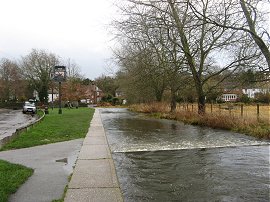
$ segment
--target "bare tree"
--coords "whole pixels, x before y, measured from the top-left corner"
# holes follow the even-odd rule
[[[50,78],[53,67],[59,64],[59,57],[52,53],[49,53],[43,50],[41,50],[33,49],[27,56],[23,57],[22,56],[21,66],[25,79],[28,80],[33,89],[34,89],[38,92],[39,98],[41,102],[47,102],[48,100],[48,92],[49,84],[51,80],[51,78]]]
[[[254,41],[258,48],[264,56],[265,64],[257,65],[257,69],[259,67],[261,71],[264,71],[269,77],[270,69],[270,53],[269,49],[270,43],[270,36],[267,30],[268,25],[269,21],[269,12],[265,11],[264,7],[269,8],[270,4],[269,0],[228,0],[223,2],[221,9],[220,18],[216,18],[212,15],[206,15],[201,12],[197,9],[195,4],[190,1],[189,3],[193,10],[195,15],[200,18],[204,18],[207,23],[211,23],[217,26],[229,29],[247,33]],[[231,20],[224,23],[229,15],[231,16]],[[221,1],[216,1],[217,7],[220,7]]]
[[[181,85],[181,83],[175,80],[179,80],[183,62],[183,57],[180,57],[180,51],[176,44],[171,41],[174,37],[172,32],[169,28],[167,24],[168,16],[167,16],[153,8],[142,5],[136,4],[122,8],[125,16],[129,18],[117,22],[117,27],[120,32],[122,48],[122,52],[116,54],[117,58],[121,61],[121,65],[132,79],[129,81],[133,81],[140,90],[146,90],[146,86],[151,88],[155,95],[157,101],[161,101],[165,90],[171,90],[172,94],[171,110],[174,111],[176,107],[176,100],[174,95]],[[133,0],[129,2],[134,4]]]
[[[205,97],[214,89],[233,73],[243,66],[254,58],[258,57],[256,53],[251,53],[246,50],[246,46],[242,46],[244,43],[249,45],[250,43],[248,39],[243,35],[239,34],[236,30],[232,31],[226,28],[207,23],[206,18],[199,18],[194,14],[190,5],[190,1],[180,1],[167,0],[171,11],[171,16],[174,21],[179,34],[180,39],[179,43],[183,50],[189,67],[193,77],[198,98],[198,110],[199,114],[205,114]],[[216,5],[213,1],[203,0],[194,0],[193,3],[196,4],[196,8],[203,16],[211,15],[218,18],[221,13],[212,11],[216,11]],[[230,20],[230,16],[225,16],[224,25]],[[223,58],[219,58],[221,53]],[[223,60],[221,62],[217,61],[221,59]]]
[[[3,58],[0,63],[0,87],[1,85],[0,92],[0,96],[2,100],[12,100],[17,101],[18,98],[23,99],[23,98],[25,94],[25,87],[26,87],[25,83],[22,79],[22,77],[21,72],[16,62],[5,58]]]
[[[80,67],[73,61],[69,58],[61,63],[65,64],[67,73],[67,77],[70,79],[82,79],[83,77],[80,72]]]
[[[229,6],[223,1],[217,1],[201,0],[127,0],[128,6],[124,9],[128,18],[120,23],[120,32],[125,33],[128,43],[139,44],[140,50],[150,50],[152,61],[145,66],[139,65],[146,70],[153,66],[150,72],[157,76],[160,71],[163,72],[162,76],[168,78],[166,86],[170,86],[172,95],[176,92],[177,86],[181,86],[181,75],[187,78],[191,75],[193,79],[193,83],[197,93],[198,109],[198,114],[204,114],[206,97],[209,95],[227,79],[231,75],[243,68],[254,60],[258,59],[260,55],[249,36],[245,33],[230,29],[226,26],[235,19],[233,15],[224,15],[223,11],[224,7]],[[208,15],[217,20],[221,18],[221,27],[207,21]],[[149,56],[149,54],[144,54],[143,57]],[[141,57],[140,62],[144,61]],[[130,59],[135,60],[132,56]]]

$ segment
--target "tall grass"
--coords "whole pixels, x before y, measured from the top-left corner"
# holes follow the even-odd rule
[[[258,119],[253,117],[245,117],[245,118],[237,116],[233,114],[215,113],[206,113],[204,116],[200,115],[194,111],[183,110],[177,109],[175,113],[170,113],[169,106],[167,103],[150,103],[146,104],[138,104],[130,106],[131,110],[135,111],[149,114],[158,118],[172,119],[174,120],[181,121],[188,124],[204,126],[223,129],[230,130],[242,133],[260,138],[270,139],[270,126],[267,120]]]

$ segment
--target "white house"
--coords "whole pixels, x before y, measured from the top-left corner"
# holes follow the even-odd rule
[[[221,95],[221,100],[227,102],[235,102],[239,96],[238,94],[234,93],[225,93]]]
[[[53,91],[51,90],[48,91],[48,102],[52,102],[53,101],[58,100],[59,95],[58,90],[54,89]]]
[[[268,92],[270,92],[270,89],[265,89],[254,88],[250,89],[242,89],[243,94],[245,94],[250,98],[255,98],[255,94],[258,93],[264,93],[264,94]]]

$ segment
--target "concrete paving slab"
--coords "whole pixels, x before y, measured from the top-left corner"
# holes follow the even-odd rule
[[[84,145],[103,145],[107,144],[107,142],[105,138],[105,136],[89,136],[85,138],[83,144]]]
[[[108,187],[118,187],[118,183],[113,163],[114,162],[110,159],[104,159],[100,160],[77,160],[77,161],[73,175],[71,180],[69,184],[69,188],[73,189],[76,188],[96,188],[103,187],[101,188]]]
[[[106,136],[101,119],[99,113],[99,109],[96,109],[87,134],[80,152],[73,174],[66,193],[65,202],[87,202],[91,201],[96,202],[122,202],[123,200],[119,184],[117,178],[116,173],[109,146],[107,141]]]
[[[67,194],[67,200],[64,201],[67,202],[79,202],[77,201],[86,202],[122,202],[123,200],[121,194],[120,195],[121,192],[119,188],[104,188],[100,189],[92,188],[90,189],[71,189]]]
[[[84,145],[81,149],[78,160],[79,159],[82,160],[102,159],[106,159],[111,158],[111,154],[109,149],[107,145]]]
[[[104,137],[105,136],[105,132],[101,131],[91,131],[87,133],[87,135],[92,136],[103,136]]]
[[[100,126],[95,126],[91,125],[90,130],[91,131],[104,131],[104,129],[102,125]]]

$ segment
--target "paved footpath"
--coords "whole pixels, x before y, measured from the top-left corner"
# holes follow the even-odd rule
[[[66,193],[65,202],[122,202],[123,200],[111,154],[101,119],[99,112],[99,109],[96,109],[92,120],[91,125],[84,141],[78,157],[74,171]]]
[[[73,168],[83,141],[82,139],[75,140],[45,145],[22,149],[13,150],[5,151],[0,152],[0,158],[9,162],[23,165],[34,169],[33,175],[20,187],[16,193],[10,196],[9,202],[50,202],[53,200],[61,198],[65,187],[67,185],[69,176],[72,172]]]

